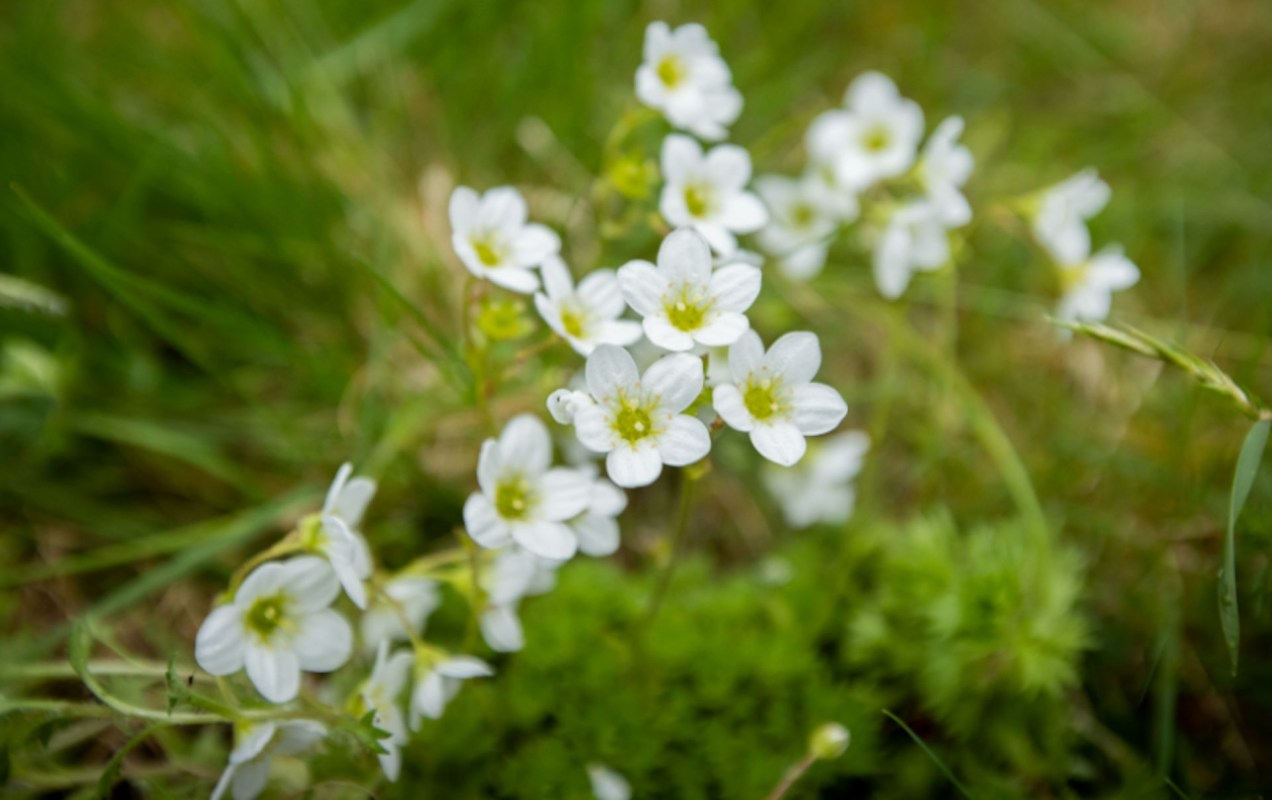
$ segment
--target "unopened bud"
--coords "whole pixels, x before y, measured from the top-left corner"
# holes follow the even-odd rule
[[[810,737],[809,744],[809,752],[816,758],[822,760],[831,760],[839,757],[848,749],[851,737],[848,729],[841,724],[832,722],[824,724],[815,729]]]

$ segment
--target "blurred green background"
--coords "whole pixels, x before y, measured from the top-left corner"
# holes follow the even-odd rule
[[[500,663],[501,681],[467,694],[409,758],[402,796],[584,796],[583,761],[603,760],[631,777],[637,796],[761,796],[799,754],[811,726],[837,716],[853,726],[854,746],[843,763],[816,766],[791,796],[953,796],[954,786],[880,707],[898,712],[977,796],[1257,796],[1272,790],[1271,469],[1258,478],[1239,530],[1239,572],[1244,628],[1240,674],[1230,677],[1214,589],[1232,468],[1247,423],[1171,371],[1087,341],[1061,342],[1043,319],[1051,288],[1045,266],[1002,203],[1094,164],[1113,187],[1113,203],[1095,222],[1095,241],[1122,241],[1144,279],[1115,302],[1115,315],[1215,361],[1262,398],[1272,398],[1272,3],[1206,0],[941,3],[317,2],[306,0],[123,3],[7,2],[0,17],[0,624],[12,664],[59,657],[68,621],[91,610],[107,620],[121,649],[187,661],[195,629],[232,567],[316,503],[335,466],[349,458],[382,481],[368,534],[389,565],[451,543],[484,428],[454,346],[464,272],[450,250],[445,204],[453,184],[521,186],[535,216],[562,231],[575,273],[653,254],[651,241],[601,241],[586,198],[605,166],[607,136],[628,109],[647,21],[706,24],[747,102],[731,138],[752,150],[757,172],[798,170],[803,127],[865,69],[883,70],[936,121],[961,113],[978,166],[968,190],[977,214],[958,273],[956,342],[942,326],[948,288],[939,278],[916,285],[905,316],[969,384],[1017,448],[1052,524],[1056,556],[1043,564],[957,537],[986,525],[1011,539],[1013,502],[949,381],[899,341],[860,252],[845,244],[810,292],[776,282],[754,316],[765,338],[811,323],[824,339],[825,377],[849,398],[851,424],[876,434],[857,519],[847,530],[783,531],[742,447],[725,444],[692,531],[697,561],[680,572],[659,626],[648,632],[631,620],[655,568],[672,488],[636,493],[617,563],[567,566],[559,593],[526,606],[528,650]],[[2,718],[10,790],[28,795],[87,787],[126,733],[106,726],[53,753],[31,731],[58,720],[12,712]],[[1037,686],[995,677],[993,652],[1020,653],[1035,645],[1009,641],[1029,603],[969,600],[952,563],[995,584],[1036,569],[1055,606],[1065,665]],[[218,732],[148,742],[123,771],[129,790],[160,796],[209,781],[219,767]],[[920,668],[951,643],[908,607],[966,600],[992,621],[987,648],[929,681]],[[535,409],[579,364],[556,350],[509,370],[495,404],[497,419]],[[74,682],[39,687],[8,675],[0,694],[85,696]],[[789,584],[767,581],[773,553],[795,569]],[[885,630],[878,654],[862,652],[862,624]],[[908,581],[925,588],[909,599],[889,594]],[[936,552],[917,578],[904,565]],[[718,630],[751,631],[740,644]]]

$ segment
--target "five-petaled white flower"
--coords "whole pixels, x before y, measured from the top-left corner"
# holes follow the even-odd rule
[[[317,721],[300,719],[275,722],[243,723],[235,726],[235,746],[229,755],[228,764],[211,795],[211,800],[220,800],[228,789],[235,800],[254,800],[264,789],[268,780],[272,757],[295,755],[313,746],[327,736],[327,728]]]
[[[552,450],[550,436],[544,423],[532,415],[524,414],[511,419],[497,439],[488,439],[483,443],[478,462],[477,475],[480,490],[470,495],[463,509],[465,525],[470,536],[482,547],[496,549],[514,541],[537,555],[563,561],[574,555],[578,546],[577,537],[564,522],[583,512],[589,503],[591,484],[585,472],[566,468],[551,468]]]
[[[428,616],[440,606],[441,600],[436,581],[419,575],[401,574],[387,581],[383,587],[383,595],[372,600],[360,621],[360,630],[364,649],[374,651],[382,641],[404,640],[410,638],[403,621],[411,626],[410,633],[418,633],[424,626]]]
[[[598,344],[631,345],[642,336],[638,322],[618,319],[626,308],[617,278],[612,270],[602,269],[591,272],[575,286],[565,263],[557,256],[545,261],[541,270],[545,291],[535,295],[534,300],[539,313],[551,328],[568,342],[577,353],[586,357]]]
[[[665,22],[658,21],[648,24],[644,43],[644,62],[636,72],[636,95],[642,103],[663,113],[672,126],[686,130],[705,140],[715,141],[727,137],[727,127],[735,121],[742,109],[742,97],[732,85],[729,68],[719,55],[718,47],[701,25],[690,23],[671,30]]]
[[[648,341],[668,351],[688,351],[699,345],[711,347],[731,344],[751,326],[745,314],[759,294],[761,281],[760,269],[748,264],[736,263],[715,270],[707,243],[691,229],[678,229],[667,236],[660,246],[656,267],[647,261],[633,260],[619,269],[618,276],[625,300],[643,318],[642,325]]]
[[[1110,186],[1098,177],[1095,168],[1088,168],[1043,191],[1039,199],[1036,213],[1031,221],[1035,238],[1058,265],[1072,265],[1084,261],[1091,251],[1091,240],[1086,221],[1101,211],[1111,196]]]
[[[410,711],[412,729],[418,729],[421,717],[438,720],[442,715],[446,706],[458,692],[464,680],[480,677],[488,677],[494,674],[493,669],[485,662],[475,657],[462,655],[445,657],[418,671]]]
[[[909,284],[914,272],[937,270],[948,262],[951,254],[948,231],[937,206],[927,198],[920,198],[901,205],[891,213],[884,228],[874,244],[873,269],[877,287],[882,295],[890,300],[900,297]]]
[[[540,281],[532,271],[560,249],[560,238],[553,230],[541,224],[527,222],[527,208],[524,200],[516,189],[509,187],[495,187],[480,195],[470,187],[460,186],[455,189],[451,197],[449,207],[453,247],[467,269],[474,275],[516,292],[528,294],[537,290]]]
[[[1069,265],[1058,265],[1063,294],[1056,311],[1057,318],[1067,321],[1100,322],[1106,319],[1110,311],[1113,292],[1126,289],[1136,284],[1141,276],[1138,268],[1123,253],[1118,245],[1108,245],[1091,257]]]
[[[410,739],[399,699],[405,689],[414,660],[413,653],[404,649],[390,655],[388,641],[383,639],[379,644],[375,663],[372,672],[360,689],[360,697],[367,710],[374,711],[374,725],[389,735],[378,740],[386,752],[376,754],[388,781],[396,781],[401,769],[401,757],[400,748]]]
[[[301,671],[331,672],[345,663],[352,650],[352,630],[345,619],[329,607],[339,593],[340,585],[327,562],[315,556],[300,556],[286,561],[263,564],[246,577],[231,602],[213,609],[197,633],[195,653],[199,666],[214,676],[230,675],[244,668],[259,692],[272,703],[285,703],[298,696]]]
[[[588,389],[595,403],[578,408],[574,418],[576,434],[582,444],[595,452],[606,453],[606,467],[610,479],[619,486],[629,488],[650,485],[661,473],[663,465],[682,466],[693,463],[706,456],[710,449],[710,438],[704,423],[681,412],[693,403],[703,389],[703,367],[700,359],[683,353],[664,356],[640,374],[631,355],[621,348],[601,345],[589,357],[585,367]]]
[[[372,566],[370,551],[359,529],[363,515],[376,490],[376,482],[363,476],[351,479],[352,465],[346,462],[340,468],[327,494],[314,540],[309,543],[309,549],[327,559],[346,593],[359,609],[366,608],[366,595],[363,581],[371,576]]]
[[[586,769],[594,798],[598,800],[630,800],[632,793],[629,783],[618,773],[612,769],[600,764],[595,763],[587,765]]]
[[[817,177],[811,174],[799,180],[773,175],[756,178],[756,191],[770,210],[770,223],[757,234],[760,245],[771,255],[777,258],[779,267],[786,275],[799,280],[806,280],[816,275],[823,268],[837,221],[818,201]]]
[[[779,338],[766,352],[758,334],[749,332],[730,348],[730,367],[735,383],[716,386],[712,400],[717,412],[730,427],[749,434],[752,443],[762,456],[782,466],[796,464],[806,452],[805,437],[827,433],[835,428],[847,413],[846,404],[838,392],[827,385],[811,382],[822,362],[817,335],[807,332],[789,333]]]
[[[765,226],[768,216],[765,207],[754,194],[745,190],[751,174],[751,158],[743,148],[730,144],[717,145],[704,155],[702,147],[691,137],[673,134],[665,138],[660,156],[664,182],[658,210],[672,227],[691,227],[699,232],[716,251],[725,255],[733,254],[737,247],[736,234],[752,233]]]
[[[869,445],[869,436],[859,431],[847,431],[824,440],[820,445],[811,448],[808,457],[800,464],[792,468],[770,467],[763,472],[764,483],[778,503],[788,524],[794,528],[803,528],[819,522],[834,524],[847,521],[853,510],[856,495],[851,482],[860,470]]]
[[[900,95],[894,82],[883,74],[871,71],[858,76],[846,91],[844,101],[847,110],[829,112],[817,134],[828,141],[818,141],[818,151],[833,151],[833,164],[839,184],[864,190],[878,181],[901,175],[913,165],[923,130],[924,115],[917,103]]]
[[[948,227],[959,227],[970,222],[972,215],[971,207],[960,190],[972,173],[974,162],[973,156],[967,146],[957,143],[964,127],[962,117],[954,116],[943,120],[930,136],[924,147],[918,166],[918,177],[928,199],[935,205],[944,225]]]

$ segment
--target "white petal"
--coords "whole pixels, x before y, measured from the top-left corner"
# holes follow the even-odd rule
[[[755,426],[755,419],[746,408],[743,396],[736,386],[729,384],[723,384],[716,387],[713,391],[713,406],[718,415],[733,429],[744,432],[750,432]]]
[[[288,756],[298,754],[310,748],[325,738],[329,732],[326,726],[314,720],[302,720],[286,720],[279,724],[277,737],[272,745],[271,750],[274,754]]]
[[[753,331],[748,331],[729,347],[729,369],[735,381],[741,381],[761,366],[765,354],[762,342],[758,334]]]
[[[482,677],[489,677],[495,675],[492,667],[484,661],[476,657],[461,655],[451,657],[439,663],[435,669],[438,674],[450,678],[463,680]]]
[[[632,794],[631,787],[624,778],[613,770],[597,764],[587,765],[587,770],[593,795],[596,800],[630,800]]]
[[[876,71],[868,71],[855,78],[846,91],[844,101],[845,106],[857,113],[868,113],[886,111],[896,104],[899,98],[899,93],[895,84],[890,78]]]
[[[618,317],[624,311],[625,305],[623,292],[614,271],[601,268],[590,273],[578,283],[577,294],[589,308],[593,310],[599,317],[609,319]]]
[[[691,228],[682,228],[674,231],[665,238],[660,246],[657,261],[658,269],[673,284],[688,283],[694,285],[706,285],[710,279],[713,264],[710,250],[706,241],[698,232]]]
[[[329,488],[324,501],[323,512],[328,513],[335,510],[339,497],[352,473],[353,468],[351,463],[345,462],[339,468],[337,474]]]
[[[597,344],[609,344],[626,347],[635,344],[643,334],[643,328],[641,323],[629,320],[608,320],[601,323],[598,327],[596,333]]]
[[[750,434],[752,443],[760,454],[771,461],[784,466],[791,466],[800,460],[805,453],[806,443],[804,435],[790,422],[780,421],[775,423],[757,424]]]
[[[246,647],[244,661],[247,674],[262,696],[276,704],[289,702],[298,695],[300,683],[300,668],[296,654],[289,647],[283,646],[272,647],[261,643],[249,642]]]
[[[244,622],[241,611],[232,603],[215,608],[204,621],[196,635],[195,652],[196,661],[201,668],[210,674],[220,676],[233,674],[243,667],[244,651]]]
[[[377,486],[374,480],[364,477],[357,477],[345,484],[337,499],[333,510],[353,529],[357,529],[361,522],[367,507],[374,496]]]
[[[662,460],[656,447],[651,443],[635,448],[625,442],[621,442],[607,455],[606,466],[609,477],[617,486],[628,488],[634,488],[652,484],[662,472]]]
[[[241,584],[235,594],[234,603],[242,608],[247,608],[256,599],[276,594],[280,589],[286,575],[282,562],[273,561],[262,565],[253,570]]]
[[[527,217],[527,211],[524,199],[516,189],[504,186],[490,189],[482,196],[478,214],[478,222],[482,227],[502,231],[512,231],[524,225]]]
[[[681,353],[662,357],[648,368],[642,377],[641,384],[646,396],[658,399],[658,404],[662,409],[673,412],[679,412],[686,408],[701,394],[704,378],[702,361],[697,357]]]
[[[723,255],[729,255],[737,251],[737,242],[736,238],[723,223],[709,222],[696,222],[693,229],[697,231],[713,250]]]
[[[483,275],[493,283],[502,287],[521,294],[533,294],[539,287],[539,281],[536,275],[528,269],[511,266],[506,266],[495,269],[486,270]]]
[[[662,306],[662,298],[668,287],[668,279],[647,261],[636,260],[629,262],[619,269],[617,275],[623,298],[632,309],[642,316],[647,316],[658,312]]]
[[[499,652],[518,652],[524,648],[524,633],[515,608],[508,606],[493,606],[483,613],[480,619],[480,626],[483,637],[492,650]]]
[[[449,214],[452,230],[458,234],[462,234],[468,231],[475,223],[479,202],[479,195],[472,189],[465,186],[460,186],[455,188],[450,198],[449,205]]]
[[[483,442],[480,450],[476,473],[479,486],[483,492],[493,495],[497,487],[498,476],[502,466],[496,440],[491,437]]]
[[[557,423],[564,425],[572,424],[578,412],[584,408],[594,405],[592,398],[585,393],[569,389],[558,389],[549,396],[546,404],[550,414]],[[483,484],[483,491],[491,492],[494,488],[488,488]]]
[[[743,314],[731,311],[716,311],[709,316],[708,321],[693,334],[695,340],[699,343],[708,347],[719,347],[733,345],[749,328],[749,319]]]
[[[821,353],[818,337],[810,332],[793,332],[784,335],[774,342],[764,357],[763,363],[774,376],[782,376],[789,384],[802,384],[811,381],[821,366]]]
[[[563,522],[540,521],[513,525],[511,531],[513,539],[524,548],[534,554],[547,559],[562,560],[571,558],[577,550],[578,545],[576,536]]]
[[[671,466],[683,466],[697,462],[706,456],[710,450],[710,436],[706,427],[699,419],[686,415],[679,415],[672,418],[665,429],[658,438],[658,453],[663,462]]]
[[[218,780],[210,796],[210,800],[222,800],[227,790],[229,790],[231,783],[237,770],[237,766],[232,764],[227,767]]]
[[[602,557],[610,555],[617,551],[620,543],[619,525],[613,517],[592,513],[587,513],[572,522],[571,526],[578,540],[578,547],[581,552],[594,557]]]
[[[553,256],[545,259],[540,270],[544,287],[548,298],[556,303],[574,293],[574,285],[568,268],[563,260],[558,256]]]
[[[750,180],[752,166],[750,156],[744,148],[730,144],[723,144],[713,148],[706,154],[702,169],[716,186],[727,191],[735,192],[741,190]]]
[[[634,391],[639,384],[640,376],[632,356],[622,348],[610,345],[603,345],[597,347],[587,359],[585,370],[588,388],[593,397],[599,400],[613,397],[621,393]]]
[[[694,348],[694,337],[689,333],[673,326],[667,318],[661,313],[645,316],[641,324],[645,335],[651,343],[663,349],[675,352],[684,352]]]
[[[576,436],[581,444],[593,452],[606,453],[612,450],[617,442],[617,436],[614,430],[611,417],[604,409],[592,405],[578,410],[574,418]]]
[[[544,519],[551,521],[563,521],[582,513],[587,507],[591,499],[592,491],[592,480],[589,474],[580,470],[561,468],[555,468],[548,471],[539,483],[540,503],[536,511]]]
[[[741,192],[730,196],[726,201],[722,213],[724,224],[733,231],[740,233],[751,233],[757,231],[766,225],[770,219],[767,209],[754,194],[747,192]]]
[[[758,268],[745,264],[731,264],[714,272],[709,282],[709,293],[715,300],[714,307],[727,311],[743,312],[750,308],[758,296],[761,286],[761,273]]]
[[[329,606],[340,592],[341,587],[335,574],[327,560],[316,556],[299,556],[283,562],[279,589],[287,594],[294,609],[300,612],[314,611]]]
[[[512,244],[513,255],[512,260],[515,265],[521,267],[536,267],[553,257],[559,252],[561,244],[560,236],[553,230],[542,224],[528,224],[515,237]]]
[[[544,423],[532,414],[520,414],[508,422],[500,435],[497,446],[500,466],[503,470],[514,470],[536,475],[547,469],[552,459],[552,448],[550,435]]]
[[[669,184],[680,185],[697,170],[703,159],[702,149],[692,137],[676,134],[670,134],[664,140],[661,153],[661,165],[664,181]]]
[[[593,482],[591,498],[588,508],[588,512],[593,514],[611,517],[621,514],[627,508],[627,498],[625,493],[611,482],[604,479],[597,479]]]
[[[422,678],[417,681],[412,700],[412,712],[420,714],[427,718],[434,719],[439,719],[442,715],[446,704],[445,689],[442,676],[434,670],[429,672]],[[413,720],[412,727],[417,727],[417,721]]]
[[[268,781],[270,762],[270,758],[261,758],[250,761],[238,766],[235,771],[230,783],[232,796],[236,800],[254,800],[265,788]]]
[[[377,758],[388,781],[395,783],[400,774],[401,762],[401,755],[400,746],[394,742],[382,740],[381,744],[387,752],[377,754]]]
[[[793,422],[803,435],[818,435],[826,433],[838,426],[847,412],[847,407],[841,395],[831,387],[816,382],[795,387],[792,394],[791,402],[794,408]]]
[[[300,669],[313,672],[331,672],[343,665],[348,659],[352,651],[352,631],[347,620],[332,609],[324,609],[301,617],[295,621],[299,627],[292,642]]]
[[[509,541],[510,535],[507,524],[499,517],[494,506],[485,494],[473,493],[468,498],[463,509],[465,528],[471,538],[480,546],[490,549],[502,547]]]

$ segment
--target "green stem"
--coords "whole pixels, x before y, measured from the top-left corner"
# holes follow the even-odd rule
[[[799,779],[811,766],[816,760],[816,755],[809,753],[789,768],[781,780],[767,796],[765,800],[781,800]]]
[[[694,488],[698,480],[691,467],[682,472],[682,480],[680,492],[679,510],[676,525],[671,537],[669,558],[658,579],[645,619],[646,624],[652,623],[660,609],[675,570],[683,541],[685,536],[693,500]]]

